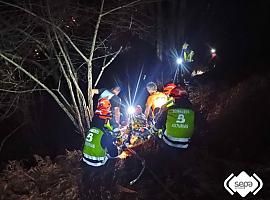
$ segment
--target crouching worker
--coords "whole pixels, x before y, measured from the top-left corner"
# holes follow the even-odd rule
[[[94,167],[98,167],[106,164],[108,158],[114,158],[118,156],[119,155],[119,151],[117,147],[114,142],[115,140],[114,133],[106,128],[105,127],[101,129],[96,127],[92,127],[89,131],[85,140],[83,151],[83,162],[84,162],[89,165]]]
[[[187,95],[183,95],[181,88],[177,87],[171,90],[170,95],[174,99],[174,103],[163,110],[160,116],[156,119],[156,123],[154,129],[157,133],[161,128],[162,132],[161,137],[167,145],[178,148],[188,148],[190,140],[194,132],[195,117],[195,113],[192,108],[192,105],[189,100]]]
[[[81,195],[81,199],[102,199],[102,195],[105,194],[105,190],[107,190],[111,188],[113,184],[114,180],[113,178],[115,161],[114,159],[109,162],[107,161],[111,158],[115,158],[121,153],[121,149],[116,146],[115,141],[116,135],[119,133],[110,125],[111,113],[110,109],[111,105],[108,99],[104,98],[99,100],[95,115],[91,124],[91,128],[88,132],[85,141],[83,149],[82,168],[82,178]]]
[[[113,158],[118,156],[119,152],[118,147],[114,144],[116,133],[119,131],[114,130],[110,124],[110,120],[112,116],[110,111],[111,107],[110,101],[105,98],[101,98],[98,102],[97,110],[95,111],[95,115],[92,122],[92,127],[88,132],[86,137],[84,146],[83,151],[83,162],[91,166],[98,167],[103,165],[107,162],[108,158],[112,157]]]

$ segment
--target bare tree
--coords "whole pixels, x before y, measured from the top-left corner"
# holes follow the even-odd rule
[[[147,30],[151,27],[146,25],[140,20],[135,18],[137,14],[133,8],[143,7],[142,3],[151,2],[142,0],[124,1],[111,1],[105,4],[104,0],[100,1],[93,1],[93,5],[89,7],[72,1],[66,1],[64,6],[59,3],[52,1],[48,1],[45,3],[34,3],[30,1],[28,4],[12,4],[4,1],[0,1],[4,9],[0,14],[2,27],[0,33],[0,39],[2,43],[0,46],[1,69],[0,70],[0,112],[3,105],[4,115],[12,114],[12,110],[16,109],[18,103],[23,95],[39,91],[46,91],[52,97],[73,123],[80,134],[84,135],[89,128],[93,113],[92,87],[97,85],[105,69],[110,65],[123,49],[123,47],[114,42],[121,31],[131,31],[138,35],[148,31]],[[93,73],[94,68],[101,69],[94,82]],[[87,84],[87,91],[82,90],[82,84]]]

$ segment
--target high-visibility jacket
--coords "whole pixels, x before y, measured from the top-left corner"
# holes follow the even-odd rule
[[[165,104],[167,108],[168,108],[174,105],[174,98],[172,97],[168,97],[167,100],[166,104]]]
[[[158,130],[162,129],[163,132],[162,137],[165,143],[171,146],[179,148],[187,148],[192,135],[193,135],[195,123],[195,113],[192,108],[192,105],[188,98],[184,96],[184,97],[179,99],[175,102],[173,106],[169,107],[164,107],[159,117],[157,118],[156,123],[154,127],[154,130],[158,131]]]
[[[194,51],[189,51],[191,52],[185,51],[183,53],[184,61],[187,62],[193,62]]]
[[[83,150],[83,161],[89,165],[97,167],[100,166],[104,165],[107,161],[108,159],[106,151],[102,146],[101,143],[101,139],[104,133],[102,130],[94,127],[90,129],[85,140],[85,142]]]
[[[155,112],[159,112],[157,110],[161,109],[161,108],[165,103],[166,105],[167,100],[167,96],[164,93],[160,92],[156,92],[152,94],[148,97],[146,104],[147,107],[148,105],[151,109],[153,119],[155,116]]]
[[[169,109],[167,113],[166,128],[163,135],[163,140],[169,145],[174,147],[183,148],[187,148],[192,135],[193,135],[194,131],[194,124],[195,116],[194,111],[190,109],[180,108],[172,108],[174,109]]]

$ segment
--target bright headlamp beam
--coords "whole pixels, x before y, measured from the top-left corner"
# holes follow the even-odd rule
[[[179,65],[183,63],[183,59],[181,58],[177,58],[176,63]]]
[[[135,108],[133,106],[129,106],[127,109],[127,113],[131,115],[135,113]]]
[[[215,53],[216,51],[217,50],[213,48],[209,51],[211,51],[211,53]]]

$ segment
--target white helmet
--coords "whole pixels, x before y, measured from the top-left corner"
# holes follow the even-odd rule
[[[186,41],[183,45],[182,49],[187,49],[189,45],[188,43],[187,45]]]

